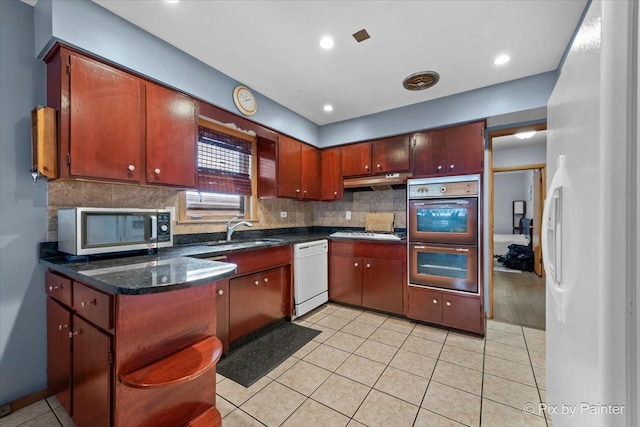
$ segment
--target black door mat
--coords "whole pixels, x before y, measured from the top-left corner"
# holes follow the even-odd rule
[[[226,377],[246,387],[250,386],[292,355],[321,332],[286,321],[280,321],[273,325],[263,334],[225,354],[217,364],[217,372]]]

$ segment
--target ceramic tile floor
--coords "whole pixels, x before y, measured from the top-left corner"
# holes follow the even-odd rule
[[[536,408],[545,398],[545,332],[488,320],[486,339],[427,326],[402,319],[328,303],[294,322],[323,331],[313,340],[248,389],[218,374],[217,405],[223,417],[223,426],[241,426],[398,426],[552,426],[543,412],[524,413],[525,404]],[[0,427],[73,426],[53,397],[39,402],[0,419]]]

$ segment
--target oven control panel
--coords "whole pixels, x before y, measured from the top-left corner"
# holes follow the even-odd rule
[[[477,196],[479,194],[478,189],[479,183],[476,179],[472,181],[446,182],[437,183],[437,182],[419,184],[421,183],[410,184],[408,187],[408,199],[421,199],[439,197]]]

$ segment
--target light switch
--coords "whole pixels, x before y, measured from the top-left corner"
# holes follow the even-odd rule
[[[288,215],[286,211],[281,211],[280,213],[280,217],[283,218],[287,218]]]
[[[351,220],[351,211],[346,211],[346,220]]]

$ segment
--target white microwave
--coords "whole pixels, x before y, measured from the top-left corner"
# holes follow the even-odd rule
[[[173,245],[172,221],[170,211],[162,209],[93,208],[81,207],[79,208],[62,208],[58,210],[58,250],[65,253],[76,255],[87,255],[156,248],[161,247],[169,247]]]

